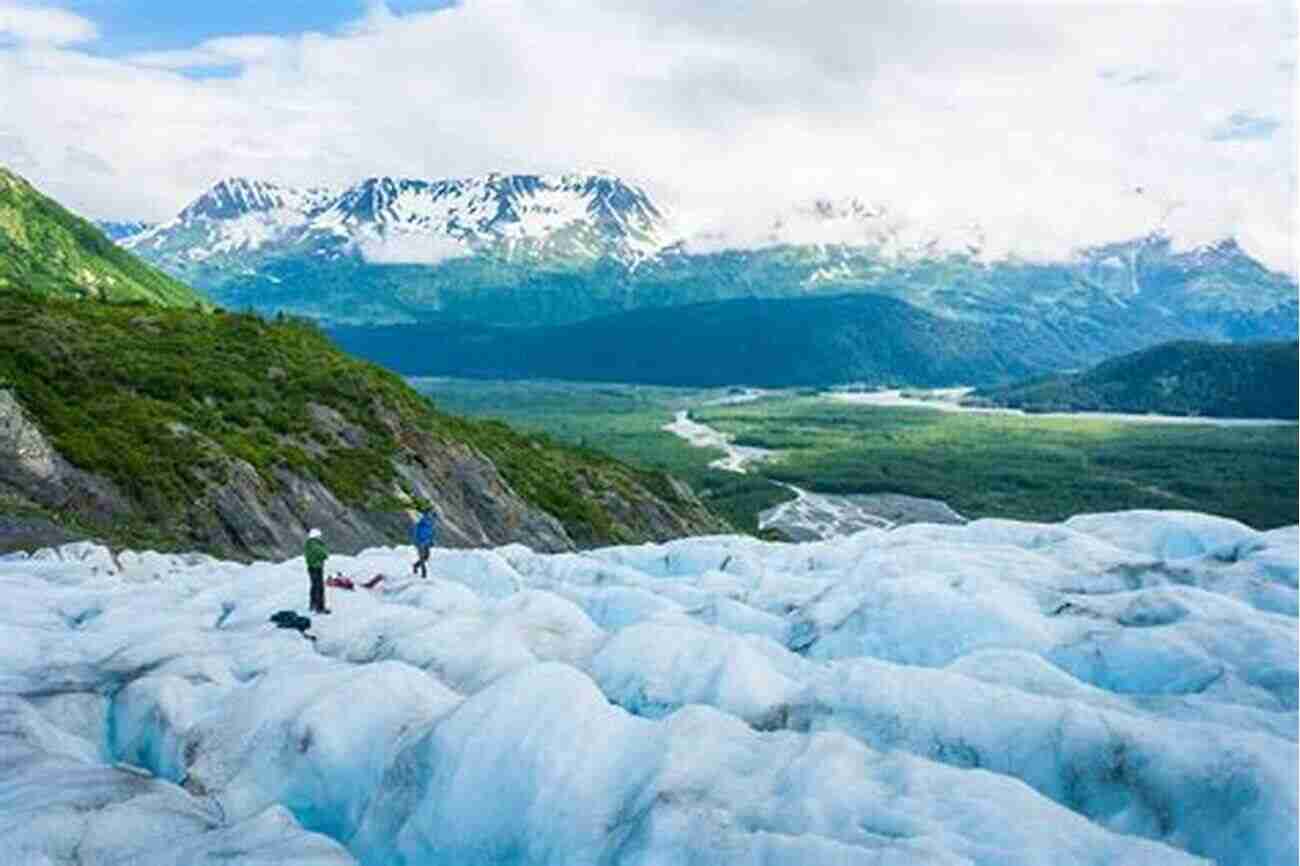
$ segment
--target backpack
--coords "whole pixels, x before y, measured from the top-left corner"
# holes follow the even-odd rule
[[[297,630],[306,636],[306,632],[311,626],[311,619],[298,614],[292,610],[281,610],[270,616],[269,620],[274,623],[280,628]]]

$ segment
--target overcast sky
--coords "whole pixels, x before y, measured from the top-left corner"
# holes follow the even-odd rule
[[[1233,235],[1268,264],[1294,272],[1296,15],[1285,3],[1053,3],[676,0],[470,0],[451,6],[438,2],[92,0],[45,3],[0,0],[0,160],[64,202],[92,217],[165,219],[221,177],[243,175],[302,185],[347,183],[379,173],[437,178],[500,171],[608,170],[640,183],[690,227],[743,231],[796,202],[856,195],[936,229],[978,222],[994,244],[1026,255],[1056,255],[1086,244],[1135,236],[1163,224],[1183,244]]]

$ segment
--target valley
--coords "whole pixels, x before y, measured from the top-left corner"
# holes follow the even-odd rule
[[[793,541],[821,540],[847,536],[865,529],[890,529],[909,523],[961,524],[967,521],[941,502],[896,494],[856,495],[837,495],[819,494],[791,484],[779,483],[780,487],[794,494],[793,498],[760,512],[757,516],[759,531],[770,531]],[[736,445],[732,437],[691,419],[687,410],[678,410],[672,422],[662,428],[696,447],[720,449],[724,456],[710,463],[710,468],[744,474],[766,461],[780,458],[779,452],[759,447]],[[762,392],[750,392],[739,398],[726,397],[711,401],[704,405],[732,405],[762,398]]]
[[[840,394],[797,389],[762,393],[758,399],[734,401],[742,389],[676,389],[589,383],[438,379],[414,379],[413,385],[448,411],[503,419],[518,427],[604,450],[640,467],[670,472],[689,481],[709,505],[749,533],[770,527],[774,509],[798,498],[785,484],[820,496],[845,497],[888,521],[905,522],[898,497],[938,501],[965,518],[997,517],[1054,521],[1076,513],[1132,508],[1196,510],[1233,517],[1262,529],[1289,524],[1297,520],[1296,425],[1286,423],[1244,424],[1227,421],[1162,423],[1087,415],[1063,418],[971,410],[941,411],[928,405],[863,405],[845,401]],[[688,420],[691,442],[663,428],[674,421]],[[834,524],[836,510],[821,508],[820,521]],[[882,398],[900,400],[897,391]]]
[[[1297,449],[1295,424],[1241,425],[1136,422],[1099,417],[1046,418],[1027,415],[937,410],[929,407],[855,405],[831,396],[796,394],[743,406],[702,407],[692,413],[695,419],[731,435],[737,444],[780,450],[783,458],[763,465],[765,477],[831,494],[894,493],[941,500],[967,518],[996,517],[1050,521],[1081,513],[1122,509],[1198,510],[1232,517],[1266,529],[1296,522]]]
[[[833,390],[830,398],[849,404],[879,408],[921,408],[965,414],[1091,421],[1112,421],[1130,424],[1182,425],[1220,427],[1260,427],[1295,426],[1295,421],[1278,418],[1223,417],[1104,411],[1045,411],[988,405],[977,397],[978,389],[966,387],[930,389]]]
[[[738,529],[752,534],[759,531],[758,514],[793,497],[790,492],[760,476],[726,471],[711,464],[726,456],[720,448],[696,447],[662,429],[677,413],[695,405],[736,395],[727,389],[679,389],[648,386],[541,381],[522,382],[441,378],[415,378],[408,380],[415,389],[431,399],[439,409],[477,419],[502,420],[517,429],[596,453],[612,455],[631,465],[669,474],[687,482],[712,509]]]

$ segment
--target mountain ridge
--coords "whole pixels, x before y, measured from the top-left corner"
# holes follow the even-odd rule
[[[1166,343],[1106,361],[1082,373],[1054,376],[1000,387],[980,389],[972,394],[969,402],[1023,409],[1030,412],[1097,411],[1216,417],[1296,419],[1300,414],[1296,400],[1300,387],[1300,358],[1297,341],[1232,344],[1180,341]]]
[[[538,246],[534,253],[578,257],[597,254],[630,263],[658,246],[653,238],[664,219],[644,191],[604,174],[514,175],[492,173],[485,176],[437,180],[375,176],[341,189],[290,187],[248,178],[231,178],[220,181],[181,210],[175,218],[123,239],[123,246],[174,270],[186,271],[198,263],[235,261],[238,253],[254,256],[273,243],[289,248],[311,247],[314,253],[332,257],[358,251],[364,259],[371,247],[393,237],[407,241],[423,236],[453,240],[459,245],[437,251],[439,259],[504,244],[515,254],[520,244]],[[408,243],[405,257],[428,260],[434,254]]]
[[[745,298],[790,298],[859,293],[891,295],[940,316],[1064,335],[1052,364],[1060,368],[1087,365],[1158,339],[1278,339],[1296,331],[1296,283],[1253,260],[1233,239],[1183,250],[1161,229],[1130,240],[1087,247],[1062,262],[990,257],[978,225],[964,227],[947,239],[895,218],[883,207],[859,199],[815,200],[751,247],[722,243],[715,249],[695,247],[674,228],[674,217],[640,188],[607,174],[529,175],[490,174],[458,181],[374,177],[342,190],[298,190],[246,179],[224,181],[194,201],[176,218],[123,241],[124,245],[235,308],[310,316],[332,324],[391,324],[450,318],[496,325],[558,325],[640,309]]]
[[[984,324],[944,320],[897,299],[880,295],[853,294],[809,299],[740,299],[670,308],[646,309],[566,325],[531,328],[497,328],[454,321],[380,327],[340,327],[329,332],[345,349],[407,375],[491,378],[548,378],[698,387],[745,385],[765,387],[819,386],[847,383],[940,386],[1021,378],[1036,369]]]

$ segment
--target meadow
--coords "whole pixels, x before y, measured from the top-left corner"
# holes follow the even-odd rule
[[[943,500],[964,516],[1056,521],[1077,513],[1141,508],[1194,510],[1231,517],[1261,529],[1297,523],[1297,426],[1249,427],[1137,424],[1106,419],[957,414],[924,409],[856,406],[810,392],[781,392],[751,403],[712,404],[725,390],[529,381],[499,382],[422,378],[412,383],[448,412],[501,419],[518,427],[605,452],[643,468],[663,470],[689,482],[714,509],[744,531],[756,531],[758,513],[791,495],[771,481],[782,481],[824,493],[899,493]],[[735,442],[782,451],[779,459],[754,467],[748,477],[707,467],[721,452],[692,447],[660,429],[679,409],[689,409],[692,418],[735,436]]]
[[[1297,523],[1297,426],[1243,427],[1130,423],[1100,418],[1055,418],[951,413],[919,408],[888,408],[857,406],[820,397],[779,397],[750,404],[698,408],[691,417],[735,436],[738,444],[783,450],[782,460],[763,466],[765,476],[826,493],[899,493],[941,499],[966,516],[1056,521],[1078,513],[1142,508],[1195,510],[1234,518],[1261,529]]]

